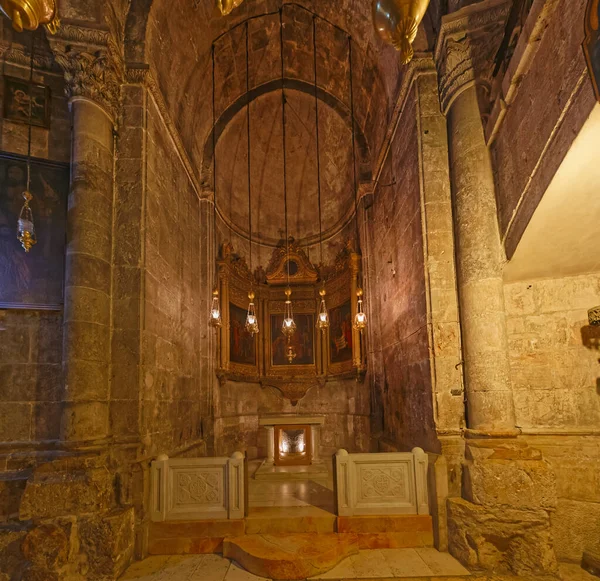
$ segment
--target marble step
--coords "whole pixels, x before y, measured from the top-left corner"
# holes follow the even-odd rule
[[[275,581],[304,579],[325,573],[333,568],[345,558],[359,552],[358,537],[352,534],[314,533],[300,533],[298,534],[254,534],[224,539],[223,545],[223,556],[236,561],[252,574]]]
[[[261,507],[251,508],[246,519],[245,534],[269,534],[292,533],[336,533],[336,516],[328,511],[312,506],[305,507]]]

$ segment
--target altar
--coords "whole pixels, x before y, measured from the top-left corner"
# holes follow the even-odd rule
[[[267,457],[262,463],[255,474],[254,479],[275,479],[326,478],[329,473],[326,462],[321,459],[319,454],[320,440],[320,430],[325,421],[325,416],[309,415],[277,415],[275,416],[266,416],[259,418],[259,426],[265,428],[267,433]]]

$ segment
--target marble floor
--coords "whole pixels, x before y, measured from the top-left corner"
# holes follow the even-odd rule
[[[249,483],[249,508],[264,507],[301,507],[314,506],[333,513],[334,508],[333,481],[331,475],[326,479],[293,480],[283,481],[255,480],[252,476],[262,461],[250,461],[249,466],[250,476]]]
[[[387,549],[361,551],[345,560],[328,573],[312,578],[322,580],[391,579],[420,577],[469,575],[468,571],[447,553],[440,553],[434,549]],[[250,574],[234,563],[217,555],[152,557],[142,562],[134,564],[121,580],[136,581],[268,581],[263,578]]]
[[[382,581],[390,581],[397,579],[420,581],[452,581],[450,578],[469,574],[462,566],[450,556],[431,549],[389,549],[385,550],[364,551],[347,559],[327,574],[314,578],[344,581],[367,579]],[[130,567],[120,581],[269,581],[247,572],[232,562],[217,555],[200,555],[196,556],[177,556],[151,557]],[[592,576],[576,564],[560,564],[560,577],[545,578],[517,577],[495,575],[475,574],[468,578],[472,581],[597,581],[597,577]]]

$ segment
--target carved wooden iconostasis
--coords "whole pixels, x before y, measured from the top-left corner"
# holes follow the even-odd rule
[[[311,387],[324,384],[328,377],[347,377],[363,373],[366,365],[364,338],[352,325],[356,310],[356,289],[360,257],[348,245],[337,258],[335,265],[324,270],[326,298],[331,326],[323,332],[316,327],[322,285],[320,274],[297,243],[290,237],[288,254],[283,240],[275,250],[267,269],[258,268],[252,277],[245,260],[234,252],[232,247],[226,243],[222,248],[218,267],[223,325],[218,331],[218,375],[221,382],[228,381],[259,382],[262,386],[274,386],[295,405]],[[281,331],[285,308],[285,290],[288,285],[288,259],[289,263],[289,283],[296,330],[290,341],[294,348],[295,358],[290,364],[286,355],[287,339]],[[248,295],[251,285],[256,296],[255,301],[260,331],[253,336],[244,329],[249,300]]]

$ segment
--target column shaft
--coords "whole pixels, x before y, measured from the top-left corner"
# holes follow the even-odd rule
[[[507,337],[502,274],[503,256],[499,234],[492,167],[484,137],[475,86],[464,90],[453,102],[448,115],[450,150],[450,163],[454,209],[454,222],[457,252],[457,273],[463,346],[464,371],[468,402],[468,424],[471,429],[495,431],[514,428],[514,405],[510,380]]]
[[[113,124],[107,113],[93,101],[77,96],[71,102],[73,121],[71,185],[68,208],[68,228],[66,258],[63,357],[65,385],[65,402],[62,421],[62,438],[71,441],[88,441],[101,439],[107,436],[109,431],[108,411],[110,348],[110,312],[113,195]]]

